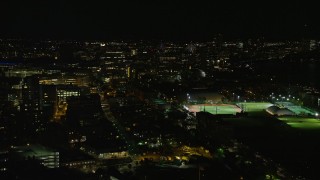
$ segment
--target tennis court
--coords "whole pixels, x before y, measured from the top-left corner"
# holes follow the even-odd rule
[[[246,112],[255,112],[262,111],[269,107],[273,105],[274,104],[272,104],[268,102],[245,102],[241,103],[236,104]]]
[[[186,106],[190,112],[197,112],[204,111],[208,112],[212,114],[231,114],[235,115],[236,113],[240,113],[241,111],[241,110],[238,106],[230,104],[199,104],[195,105],[186,105]]]

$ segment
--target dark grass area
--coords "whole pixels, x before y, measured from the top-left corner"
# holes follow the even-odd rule
[[[320,179],[320,173],[318,173],[318,164],[320,160],[320,130],[313,128],[293,128],[272,116],[251,116],[243,118],[234,118],[224,119],[231,124],[230,125],[234,127],[234,134],[235,138],[251,147],[256,151],[259,152],[272,159],[284,166],[291,174],[299,176],[300,175],[309,179]]]

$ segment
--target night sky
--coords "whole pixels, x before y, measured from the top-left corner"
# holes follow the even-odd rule
[[[186,40],[206,40],[211,38],[219,32],[228,38],[253,38],[262,36],[266,38],[275,39],[320,38],[320,16],[317,5],[308,3],[304,1],[295,0],[278,3],[277,1],[242,1],[238,0],[210,1],[210,2],[195,0],[188,2],[180,0],[165,1],[113,0],[100,1],[92,0],[83,1],[65,0],[1,0],[1,24],[0,37],[48,38],[65,39],[151,39]]]

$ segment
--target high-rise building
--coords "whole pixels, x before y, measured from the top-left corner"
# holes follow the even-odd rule
[[[20,109],[25,118],[25,130],[30,133],[38,132],[39,131],[43,130],[44,122],[42,122],[42,106],[41,93],[42,89],[39,84],[39,78],[36,76],[31,76],[24,78],[23,82],[22,91],[22,103]]]
[[[43,114],[44,121],[47,121],[52,120],[57,109],[57,103],[58,105],[57,96],[57,89],[56,85],[40,85],[41,92],[41,98]]]

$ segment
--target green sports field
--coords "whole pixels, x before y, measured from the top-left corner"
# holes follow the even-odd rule
[[[294,128],[309,129],[320,129],[320,119],[313,118],[301,117],[279,117],[278,119],[285,122],[289,125]]]
[[[214,114],[234,114],[234,116],[237,112],[241,112],[241,108],[243,108],[245,112],[261,112],[270,106],[274,105],[273,104],[266,102],[245,102],[241,103],[236,104],[238,105],[228,104],[204,104],[190,105],[186,105],[187,108],[188,106],[189,111],[193,112],[197,112],[204,111]]]
[[[272,104],[268,102],[242,102],[244,103],[240,103],[236,104],[241,108],[244,109],[245,112],[257,112],[262,111],[269,107],[273,105],[274,104]]]

